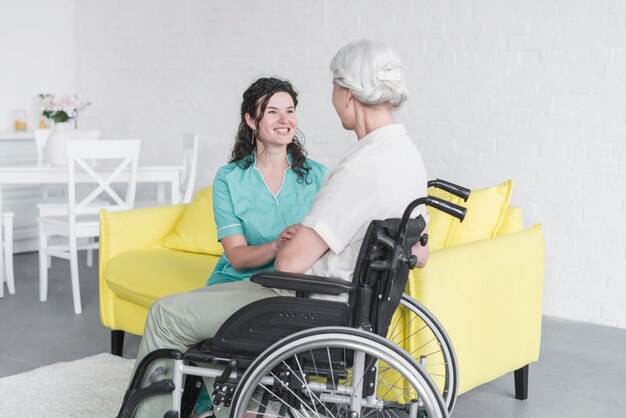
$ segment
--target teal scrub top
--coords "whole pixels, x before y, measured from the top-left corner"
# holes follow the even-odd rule
[[[286,170],[281,188],[275,197],[266,184],[261,172],[256,167],[256,160],[247,168],[242,168],[236,163],[230,163],[222,167],[217,171],[213,186],[213,206],[218,235],[218,240],[237,234],[245,236],[248,245],[261,245],[274,240],[288,226],[300,223],[311,207],[315,197],[328,174],[328,169],[320,163],[307,158],[306,162],[311,168],[305,181],[299,181],[297,174],[290,168]],[[235,270],[223,253],[207,283],[208,285],[244,280],[248,280],[255,272],[275,269],[273,262],[257,268],[244,270]]]

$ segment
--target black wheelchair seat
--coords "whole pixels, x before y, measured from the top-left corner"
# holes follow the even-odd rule
[[[350,309],[347,303],[315,299],[299,299],[296,304],[293,297],[285,296],[277,296],[252,303],[243,308],[229,318],[220,328],[209,344],[203,345],[202,349],[220,353],[228,353],[259,354],[281,338],[306,329],[324,326],[348,326],[349,313]]]

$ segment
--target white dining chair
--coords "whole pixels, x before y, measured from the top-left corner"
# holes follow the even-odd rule
[[[69,259],[74,310],[76,314],[82,313],[77,254],[78,250],[99,248],[97,242],[78,243],[79,239],[99,238],[99,228],[98,211],[104,208],[111,210],[128,210],[134,208],[137,174],[137,165],[140,146],[140,140],[99,140],[95,141],[68,141],[66,147],[68,164],[67,201],[67,215],[38,216],[39,240],[39,263],[40,301],[47,301],[48,277],[48,256]],[[68,242],[60,245],[52,245],[47,242],[53,236],[62,237]],[[125,193],[117,193],[121,186],[125,186]],[[77,189],[77,182],[85,186]]]
[[[194,195],[197,172],[199,145],[199,136],[194,133],[183,133],[182,140],[183,155],[181,165],[181,173],[180,186],[178,194],[172,198],[172,203],[177,204],[186,203],[190,203]],[[142,208],[163,205],[164,198],[158,198],[155,200],[145,200],[137,201],[135,207]],[[158,196],[165,196],[164,189],[160,189],[163,185],[159,184]]]
[[[65,186],[47,185],[42,185],[42,199],[37,205],[40,217],[67,215],[68,210],[67,199],[65,191]],[[35,129],[35,140],[37,148],[37,157],[39,162],[45,162],[45,148],[52,129]],[[73,129],[66,132],[69,140],[92,141],[98,140],[100,134],[97,129]],[[93,264],[93,250],[89,249],[87,255],[86,265],[90,268]],[[52,261],[48,256],[48,266]]]
[[[4,282],[6,282],[9,295],[15,293],[14,273],[13,268],[13,220],[14,214],[9,212],[3,212],[2,201],[2,190],[0,187],[0,298],[4,297]]]

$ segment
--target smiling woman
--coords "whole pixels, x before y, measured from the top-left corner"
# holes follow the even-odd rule
[[[279,249],[291,238],[312,205],[315,197],[327,175],[328,171],[324,166],[308,158],[300,140],[296,117],[297,95],[290,82],[273,78],[261,78],[252,84],[244,93],[241,108],[241,119],[230,163],[220,168],[216,175],[213,186],[213,207],[218,236],[224,250],[206,286],[246,280],[258,271],[274,269],[274,260]],[[203,387],[196,409],[198,414],[212,407],[206,388]]]
[[[327,168],[306,157],[306,153],[300,141],[297,126],[296,108],[298,104],[297,94],[288,81],[272,78],[261,78],[256,81],[244,92],[241,108],[241,119],[230,163],[218,170],[213,184],[213,201],[218,237],[224,248],[224,254],[207,284],[215,284],[249,279],[256,271],[274,268],[273,262],[279,248],[292,236],[301,220],[308,211],[327,174]]]

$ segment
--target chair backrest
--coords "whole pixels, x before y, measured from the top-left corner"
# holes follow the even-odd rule
[[[38,161],[43,161],[44,157],[44,152],[47,141],[50,134],[52,130],[50,129],[35,129],[34,131],[36,148],[37,152],[37,157]]]
[[[182,167],[181,186],[178,203],[190,203],[194,193],[197,168],[198,158],[199,139],[197,134],[191,133],[183,133],[183,158]]]
[[[138,160],[141,141],[137,139],[125,140],[67,141],[66,146],[68,165],[68,210],[71,225],[75,219],[76,215],[87,214],[94,214],[104,207],[114,210],[127,210],[133,208],[135,198]],[[126,185],[126,191],[122,196],[112,187],[114,183]],[[79,176],[85,177],[80,179],[80,183],[86,183],[85,187],[80,189],[81,197],[78,197],[76,184]],[[97,203],[95,199],[110,201],[108,205]]]

